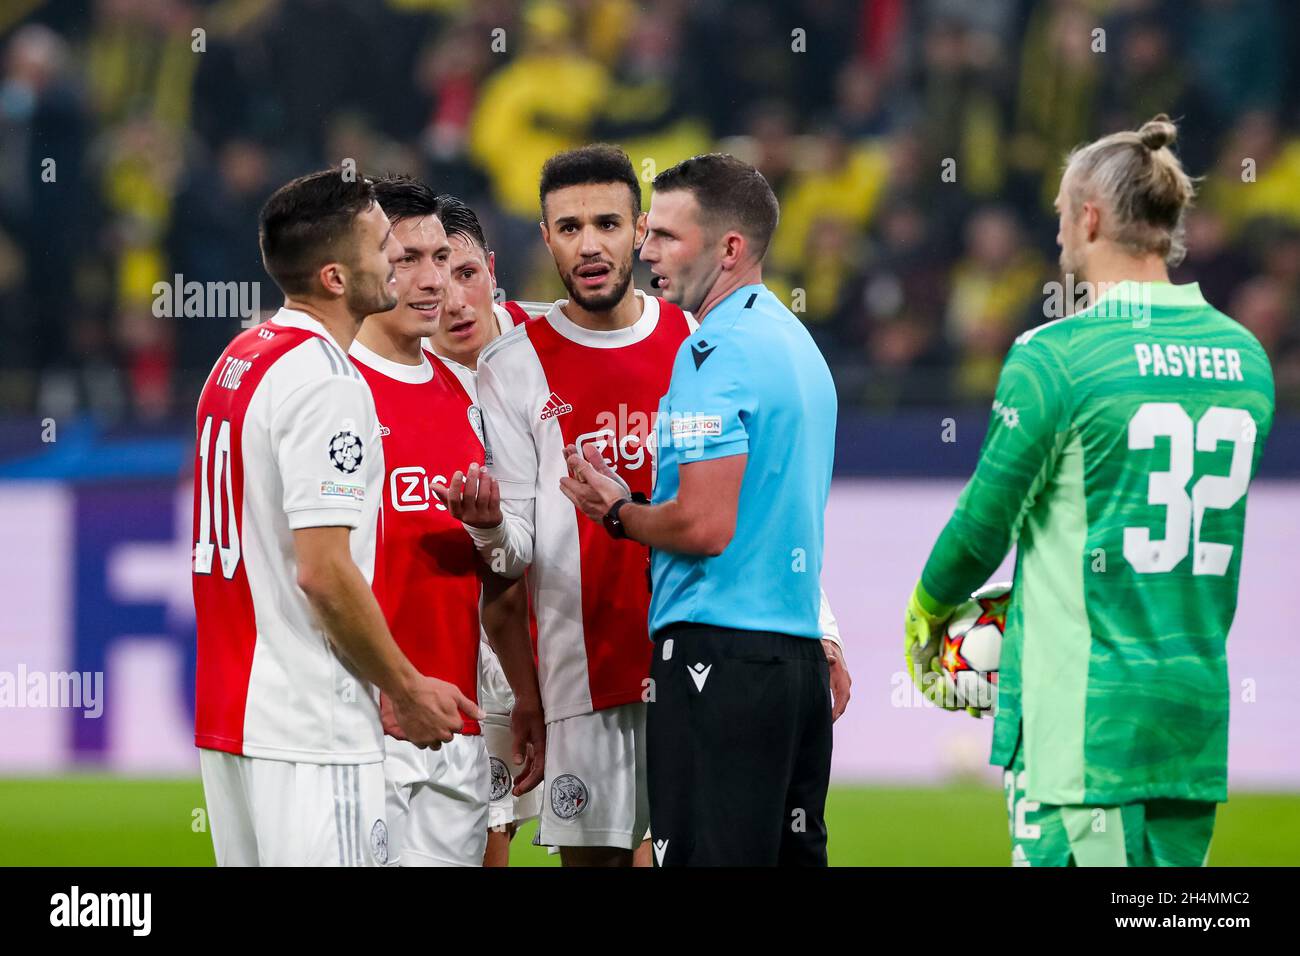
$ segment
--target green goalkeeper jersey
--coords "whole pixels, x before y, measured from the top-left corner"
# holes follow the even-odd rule
[[[924,591],[944,604],[958,604],[992,575],[1012,544],[1017,543],[1015,579],[1000,663],[998,710],[991,763],[1008,766],[1018,744],[1024,747],[1028,799],[1053,804],[1119,804],[1158,798],[1225,800],[1229,701],[1226,642],[1236,603],[1248,488],[1274,417],[1274,387],[1267,355],[1250,332],[1206,303],[1197,286],[1125,282],[1113,287],[1087,310],[1029,331],[1016,340],[1004,364],[980,461],[922,574]]]

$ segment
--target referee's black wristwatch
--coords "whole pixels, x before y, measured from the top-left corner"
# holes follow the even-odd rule
[[[626,530],[619,517],[620,510],[627,503],[645,504],[649,503],[649,499],[643,492],[633,492],[630,497],[626,497],[616,501],[602,519],[603,525],[613,539],[625,539],[627,535]]]

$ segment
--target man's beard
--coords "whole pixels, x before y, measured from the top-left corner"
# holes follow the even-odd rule
[[[398,297],[395,289],[386,281],[375,282],[369,276],[348,290],[344,298],[351,313],[358,315],[366,315],[391,311],[398,303]]]
[[[577,287],[571,274],[563,274],[562,279],[571,300],[589,312],[603,312],[613,308],[624,298],[632,278],[631,264],[625,263],[621,269],[615,273],[613,284],[608,292],[593,296],[588,296]]]

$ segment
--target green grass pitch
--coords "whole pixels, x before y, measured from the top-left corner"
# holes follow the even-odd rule
[[[203,791],[198,780],[132,780],[96,776],[74,776],[50,779],[0,779],[0,865],[83,866],[110,865],[211,865],[214,858],[202,815]],[[832,788],[827,810],[832,865],[1007,865],[1009,854],[1004,802],[1000,791],[974,785],[928,788],[840,785]],[[1220,809],[1210,860],[1212,865],[1300,865],[1300,794],[1239,793]],[[511,861],[517,865],[557,865],[559,859],[530,844],[535,825],[528,823],[514,841]]]

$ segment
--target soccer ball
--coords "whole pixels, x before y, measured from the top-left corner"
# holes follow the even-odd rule
[[[945,628],[938,658],[948,698],[962,707],[975,707],[983,711],[996,711],[999,660],[1011,592],[1011,583],[994,583],[976,591],[969,600],[955,611]]]

